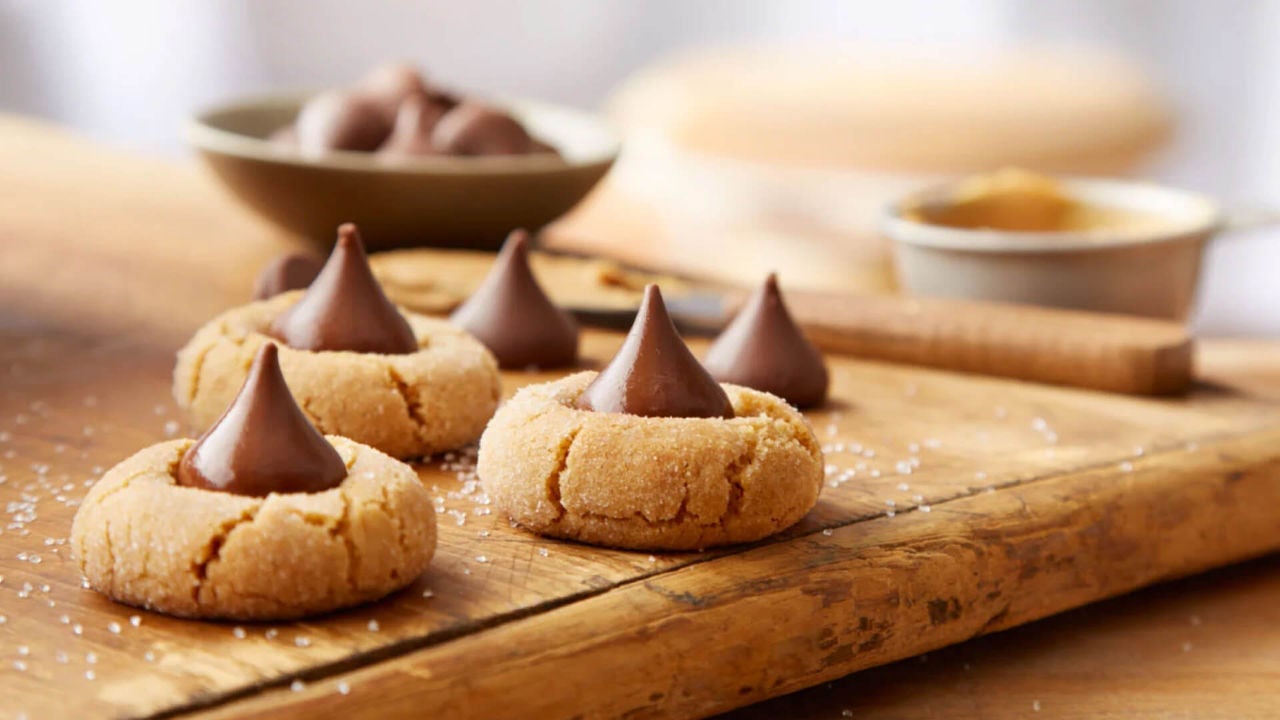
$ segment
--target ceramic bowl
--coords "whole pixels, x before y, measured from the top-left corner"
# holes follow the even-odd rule
[[[1104,179],[1060,178],[1063,193],[1082,202],[1137,212],[1160,219],[1150,227],[1109,230],[1034,232],[958,228],[934,225],[907,216],[906,210],[949,201],[954,196],[955,184],[940,185],[908,196],[888,207],[881,218],[882,232],[893,241],[898,278],[904,292],[917,295],[997,301],[1185,320],[1193,307],[1205,245],[1223,226],[1223,212],[1213,200],[1199,194],[1136,181]]]
[[[370,153],[333,152],[317,159],[303,157],[296,149],[273,144],[264,138],[293,120],[307,95],[295,95],[233,102],[203,111],[189,121],[185,136],[231,193],[259,215],[287,231],[327,248],[333,241],[335,228],[342,222],[357,222],[370,249],[424,245],[494,250],[512,228],[538,229],[572,208],[608,172],[619,151],[619,139],[605,123],[592,115],[564,107],[528,101],[494,102],[516,116],[535,137],[553,145],[562,155],[409,158],[393,162]]]

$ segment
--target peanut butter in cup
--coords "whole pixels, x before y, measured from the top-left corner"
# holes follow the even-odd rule
[[[339,227],[337,243],[324,267],[301,299],[271,323],[269,333],[292,348],[317,351],[346,351],[385,354],[406,354],[418,351],[417,339],[408,323],[385,295],[370,269],[356,225],[348,223]]]
[[[543,291],[533,274],[529,262],[529,233],[520,229],[511,233],[482,284],[450,317],[452,323],[466,330],[482,342],[495,356],[502,368],[553,368],[571,366],[578,360],[579,326],[568,313],[554,305]]]
[[[655,417],[733,418],[734,412],[726,393],[698,361],[681,339],[667,311],[658,286],[650,285],[645,288],[643,301],[632,327],[618,352],[586,389],[577,401],[577,407],[587,410]]]
[[[279,366],[277,346],[268,342],[258,351],[245,381],[236,397],[221,417],[184,455],[178,465],[176,479],[179,485],[250,496],[263,496],[273,493],[320,492],[340,485],[347,476],[345,463],[337,452],[311,424],[293,399]]]

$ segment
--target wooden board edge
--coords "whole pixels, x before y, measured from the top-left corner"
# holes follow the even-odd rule
[[[281,687],[190,715],[202,718],[306,717],[325,712],[373,717],[420,715],[457,718],[702,716],[763,700],[851,673],[1024,623],[1150,584],[1280,549],[1280,429],[1269,429],[1135,462],[1033,481],[979,498],[971,496],[888,518],[881,518],[746,551],[619,586],[600,595],[371,666],[314,682],[298,693]]]

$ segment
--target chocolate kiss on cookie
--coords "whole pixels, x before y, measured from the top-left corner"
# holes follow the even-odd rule
[[[264,266],[256,279],[253,296],[255,300],[266,299],[290,290],[304,289],[312,283],[324,265],[322,260],[310,254],[298,253],[290,253],[279,256]]]
[[[829,379],[828,372],[821,354],[795,323],[780,294],[775,273],[771,273],[761,287],[757,289],[734,319],[711,345],[704,359],[704,366],[716,380],[749,387],[776,395],[801,408],[819,405],[826,399]]]
[[[356,225],[348,223],[339,227],[337,243],[324,267],[301,299],[277,318],[270,326],[270,333],[293,348],[317,351],[347,351],[386,354],[407,354],[419,350],[413,330],[385,295],[371,272]]]
[[[449,317],[452,323],[466,330],[488,347],[503,368],[552,368],[573,365],[577,359],[579,329],[572,317],[549,300],[539,285],[530,268],[528,252],[529,234],[523,228],[511,232],[482,285]]]
[[[347,476],[346,465],[337,452],[311,424],[294,401],[279,366],[277,345],[268,342],[257,353],[249,373],[237,396],[222,416],[183,456],[178,466],[176,480],[179,485],[250,496],[263,496],[273,493],[318,492],[338,486]]]
[[[520,123],[510,116],[480,103],[465,101],[444,114],[434,128],[431,139],[434,146],[449,154],[462,155],[499,155],[528,154],[536,149],[535,143]]]
[[[580,396],[576,406],[582,409],[654,417],[711,417],[732,418],[735,414],[726,393],[696,359],[679,336],[668,314],[660,292],[656,284],[645,287],[644,298],[632,327],[618,352]]]
[[[409,96],[401,104],[395,116],[395,123],[391,135],[379,149],[379,153],[385,155],[406,156],[439,155],[440,151],[432,144],[431,135],[434,128],[446,111],[444,107],[434,104],[423,94]]]

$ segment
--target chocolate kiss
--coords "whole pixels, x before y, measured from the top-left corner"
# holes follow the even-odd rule
[[[311,424],[295,403],[280,369],[276,344],[267,342],[257,353],[248,375],[235,399],[219,419],[184,455],[177,468],[176,480],[179,485],[259,497],[274,493],[318,492],[338,486],[347,476],[346,465],[337,452]]]
[[[303,155],[318,156],[331,150],[372,151],[379,147],[391,132],[391,114],[385,111],[377,99],[357,92],[329,91],[312,98],[302,108],[294,125],[298,146]]]
[[[510,116],[481,104],[472,102],[464,102],[446,113],[435,126],[432,136],[432,143],[446,153],[460,155],[508,155],[529,153],[535,150],[534,141],[519,122]]]
[[[381,154],[406,156],[427,155],[437,155],[441,152],[432,144],[431,137],[432,130],[445,112],[444,108],[430,102],[424,94],[409,96],[401,104],[396,114],[394,127],[390,136],[377,152]]]
[[[257,300],[266,299],[290,290],[303,289],[309,286],[314,280],[322,268],[324,263],[318,258],[309,254],[291,253],[279,256],[267,264],[260,272],[255,283],[253,298]]]
[[[779,291],[775,274],[771,273],[761,287],[757,289],[734,319],[716,339],[705,356],[704,366],[719,381],[742,385],[777,395],[798,407],[811,407],[821,404],[826,399],[829,377],[821,353],[803,334],[788,311]]]
[[[581,395],[576,405],[581,409],[655,417],[710,417],[733,418],[734,411],[724,391],[699,363],[680,338],[668,314],[657,285],[649,285],[632,327],[618,352]]]
[[[529,234],[522,228],[510,234],[483,283],[452,315],[450,320],[476,337],[493,352],[502,368],[524,368],[532,366],[542,368],[564,367],[576,363],[579,333],[577,324],[569,314],[554,305],[539,286],[530,268],[528,252]]]
[[[395,62],[378,65],[358,82],[358,91],[375,99],[382,105],[388,118],[393,118],[404,100],[416,95],[426,95],[428,91],[427,85],[420,72],[412,64]]]
[[[293,348],[317,351],[346,351],[387,354],[404,354],[418,351],[418,345],[411,327],[386,297],[369,268],[363,245],[355,225],[348,223],[339,227],[337,242],[328,260],[303,297],[271,324],[269,333]]]

